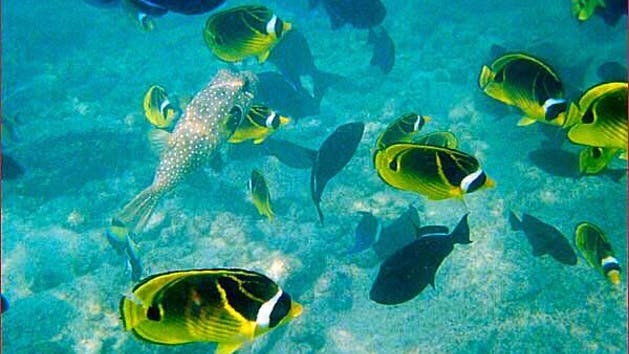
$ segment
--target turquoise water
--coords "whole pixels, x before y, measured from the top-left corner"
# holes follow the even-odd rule
[[[364,121],[365,134],[352,161],[326,186],[321,205],[327,221],[321,226],[309,194],[309,171],[288,168],[271,156],[240,157],[227,161],[220,173],[208,168],[191,176],[159,204],[146,229],[137,239],[142,260],[150,273],[192,268],[241,267],[266,273],[305,307],[301,317],[242,348],[243,353],[470,353],[536,352],[541,353],[626,353],[627,329],[626,279],[615,289],[581,258],[575,266],[562,265],[548,256],[534,257],[524,234],[511,231],[506,216],[508,211],[527,212],[558,228],[572,242],[575,224],[590,220],[606,231],[624,270],[627,263],[626,175],[616,182],[609,174],[576,178],[552,175],[532,162],[528,154],[562,137],[555,128],[544,126],[516,127],[521,114],[485,96],[476,84],[480,67],[491,62],[490,47],[496,44],[542,57],[558,70],[568,91],[578,92],[600,82],[595,70],[608,60],[626,62],[626,16],[612,28],[596,16],[581,24],[570,14],[570,1],[543,2],[537,1],[384,1],[388,13],[383,23],[396,44],[396,65],[387,76],[369,65],[372,47],[367,44],[367,31],[346,27],[333,32],[323,8],[308,12],[306,0],[264,2],[306,35],[319,69],[346,76],[348,82],[331,88],[322,100],[319,114],[286,125],[275,136],[315,149],[341,123]],[[158,159],[150,149],[146,136],[150,128],[143,115],[141,100],[148,86],[157,82],[179,97],[199,92],[224,65],[204,45],[201,30],[208,15],[186,16],[172,14],[156,19],[157,30],[144,34],[118,9],[99,9],[77,1],[23,1],[2,1],[2,119],[12,121],[13,137],[6,143],[7,131],[3,131],[3,151],[24,165],[25,175],[2,183],[2,293],[8,297],[11,308],[2,315],[2,348],[4,353],[206,353],[214,347],[206,344],[166,347],[144,343],[123,330],[118,309],[119,299],[133,287],[122,261],[102,235],[112,216],[152,180]],[[461,149],[477,157],[497,187],[467,195],[464,204],[457,200],[434,201],[384,185],[372,167],[371,150],[377,136],[391,120],[411,110],[433,117],[425,129],[452,131],[459,139]],[[436,290],[429,287],[416,298],[399,306],[382,306],[367,297],[380,262],[371,249],[348,257],[360,211],[370,211],[387,224],[411,205],[418,208],[422,223],[453,226],[469,210],[472,245],[458,245],[437,271]],[[261,169],[270,185],[276,219],[271,223],[259,215],[247,196],[246,183],[253,168]],[[274,70],[273,64],[248,64],[252,71]],[[625,161],[616,159],[611,169],[626,169]],[[564,149],[575,152],[580,149],[564,141]],[[227,0],[227,7],[248,2]]]

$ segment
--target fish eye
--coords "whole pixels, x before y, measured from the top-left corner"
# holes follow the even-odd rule
[[[161,315],[158,307],[154,305],[151,305],[147,310],[147,311],[146,315],[149,320],[154,321],[160,321],[161,319]]]
[[[596,159],[600,158],[602,154],[601,148],[599,147],[594,147],[592,150],[592,157]]]
[[[590,124],[594,122],[594,116],[591,110],[587,110],[586,112],[581,119],[581,122],[585,124]]]
[[[389,163],[389,167],[392,171],[396,171],[397,173],[398,167],[397,161],[396,159],[392,159]]]

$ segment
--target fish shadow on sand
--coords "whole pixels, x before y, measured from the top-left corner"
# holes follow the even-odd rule
[[[545,172],[555,176],[575,179],[587,176],[579,172],[579,154],[574,152],[552,147],[554,148],[540,148],[529,152],[528,157],[533,164]],[[610,169],[608,168],[599,174],[608,178],[617,183],[626,175],[626,171],[621,169]]]

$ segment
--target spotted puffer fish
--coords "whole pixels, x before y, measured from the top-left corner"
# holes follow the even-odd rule
[[[257,80],[254,74],[250,72],[234,73],[227,70],[221,70],[209,84],[195,96],[186,109],[182,117],[177,123],[172,134],[167,135],[167,140],[152,184],[132,199],[114,219],[123,223],[128,230],[136,234],[142,231],[158,202],[164,194],[172,190],[181,182],[183,178],[206,162],[211,154],[215,151],[221,143],[227,140],[234,131],[242,118],[248,113],[256,90]]]

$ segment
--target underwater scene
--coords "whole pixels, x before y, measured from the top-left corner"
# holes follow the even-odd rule
[[[308,0],[21,0],[2,0],[2,76],[1,350],[6,353],[627,353],[627,5],[625,0],[498,1]]]

